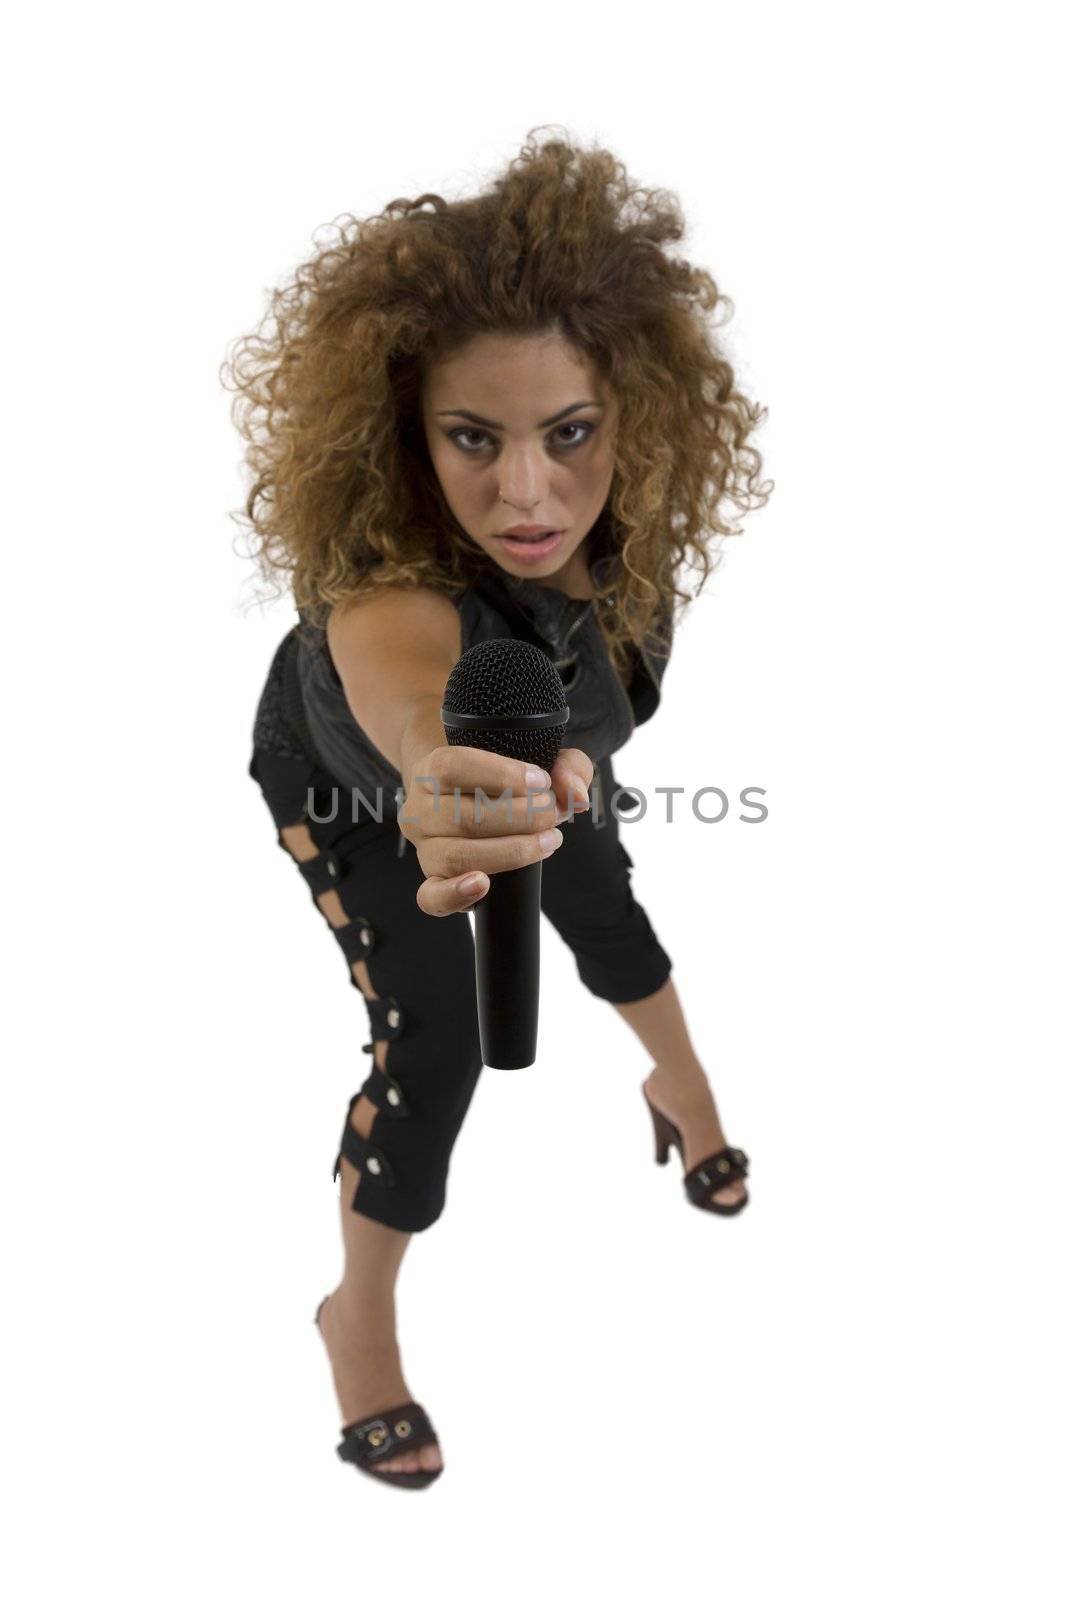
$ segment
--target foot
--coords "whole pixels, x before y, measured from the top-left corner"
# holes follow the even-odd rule
[[[657,1064],[642,1085],[653,1107],[678,1127],[683,1145],[683,1171],[687,1173],[702,1160],[720,1150],[727,1142],[721,1126],[709,1083],[703,1069],[696,1063],[682,1070]],[[711,1202],[712,1206],[728,1206],[743,1199],[747,1193],[745,1183],[739,1179],[719,1189]]]
[[[341,1409],[342,1426],[413,1400],[403,1377],[399,1352],[391,1322],[368,1314],[364,1309],[345,1298],[343,1290],[337,1290],[325,1300],[316,1318],[332,1367],[335,1388]],[[409,1471],[440,1469],[444,1464],[437,1444],[428,1444],[380,1462],[374,1471]]]

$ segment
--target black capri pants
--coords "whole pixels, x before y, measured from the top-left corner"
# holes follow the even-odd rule
[[[297,643],[291,631],[276,651],[256,714],[249,775],[257,782],[273,820],[277,839],[307,883],[315,906],[344,955],[350,982],[365,1002],[370,1028],[370,1072],[350,1100],[334,1174],[339,1175],[342,1156],[360,1170],[351,1209],[401,1231],[422,1231],[444,1210],[449,1159],[482,1068],[478,1027],[473,932],[468,914],[434,917],[420,910],[415,898],[424,876],[416,853],[385,806],[381,824],[362,805],[353,823],[350,791],[338,783],[309,751],[286,671],[286,654]],[[646,998],[664,985],[672,964],[630,887],[631,858],[622,844],[610,800],[618,789],[608,756],[596,765],[601,794],[599,826],[591,809],[563,825],[564,845],[542,863],[542,909],[574,955],[580,980],[598,997],[618,1004]],[[303,824],[317,853],[299,861],[282,837],[282,828]],[[362,1096],[376,1108],[369,1137],[363,1138],[352,1124],[352,1112]],[[317,897],[335,889],[346,921],[332,923]],[[355,976],[358,962],[375,995],[366,994]]]

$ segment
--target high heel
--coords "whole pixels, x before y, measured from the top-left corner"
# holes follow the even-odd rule
[[[694,1165],[682,1178],[687,1199],[699,1208],[725,1216],[736,1215],[748,1202],[748,1192],[739,1200],[729,1204],[715,1202],[713,1197],[721,1188],[746,1177],[749,1165],[747,1156],[743,1150],[725,1145]],[[667,1165],[672,1144],[677,1147],[680,1160],[684,1164],[684,1148],[680,1131],[674,1123],[653,1106],[642,1084],[642,1093],[651,1115],[654,1134],[656,1164]]]
[[[382,1471],[379,1465],[398,1454],[402,1454],[427,1444],[440,1444],[424,1407],[415,1402],[409,1402],[381,1411],[341,1427],[342,1440],[335,1448],[339,1457],[375,1479],[400,1487],[415,1489],[426,1487],[440,1476],[443,1467],[405,1471]],[[315,1310],[314,1322],[321,1335],[321,1310],[330,1296],[326,1295]]]

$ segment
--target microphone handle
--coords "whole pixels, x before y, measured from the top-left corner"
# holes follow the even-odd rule
[[[478,1013],[482,1059],[485,1066],[501,1069],[516,1069],[532,1065],[536,1055],[539,1004],[541,879],[542,863],[538,861],[529,866],[491,875],[489,891],[474,907]]]

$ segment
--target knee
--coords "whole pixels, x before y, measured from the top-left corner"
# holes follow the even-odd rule
[[[604,928],[594,935],[586,934],[571,939],[570,945],[580,980],[593,996],[617,1004],[645,998],[654,993],[665,983],[672,970],[671,958],[660,942],[650,922],[640,907],[634,902],[631,915],[612,927]]]
[[[468,1091],[461,1093],[461,1103],[448,1106],[411,1099],[395,1074],[376,1066],[350,1101],[334,1169],[335,1178],[342,1177],[342,1202],[352,1211],[406,1232],[424,1231],[444,1210],[447,1180],[453,1148],[481,1064],[479,1060],[470,1072]]]

